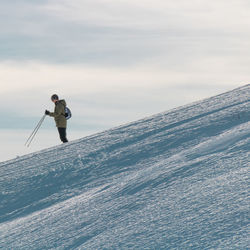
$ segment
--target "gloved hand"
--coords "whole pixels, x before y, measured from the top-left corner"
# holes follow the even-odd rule
[[[45,115],[49,115],[51,113],[47,110],[45,110]]]

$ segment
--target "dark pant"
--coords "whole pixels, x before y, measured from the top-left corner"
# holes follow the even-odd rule
[[[58,127],[58,131],[60,136],[60,138],[63,143],[68,142],[67,138],[66,137],[66,128],[62,128]]]

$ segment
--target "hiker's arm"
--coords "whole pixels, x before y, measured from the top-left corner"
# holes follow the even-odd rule
[[[49,116],[53,117],[57,117],[63,114],[64,107],[63,106],[63,105],[58,104],[55,109],[55,112],[50,112]]]

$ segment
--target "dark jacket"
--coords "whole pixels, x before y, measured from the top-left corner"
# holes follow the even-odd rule
[[[65,100],[60,100],[55,103],[55,107],[54,112],[50,112],[49,116],[54,117],[55,123],[56,121],[56,126],[60,128],[66,128],[67,126],[67,121],[65,117],[65,110],[66,104]]]

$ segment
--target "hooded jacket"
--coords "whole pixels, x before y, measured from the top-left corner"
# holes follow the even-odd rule
[[[58,100],[55,104],[54,112],[50,112],[49,116],[54,117],[55,123],[56,121],[56,126],[60,128],[66,128],[67,126],[67,121],[65,117],[65,110],[66,104],[65,100]]]

